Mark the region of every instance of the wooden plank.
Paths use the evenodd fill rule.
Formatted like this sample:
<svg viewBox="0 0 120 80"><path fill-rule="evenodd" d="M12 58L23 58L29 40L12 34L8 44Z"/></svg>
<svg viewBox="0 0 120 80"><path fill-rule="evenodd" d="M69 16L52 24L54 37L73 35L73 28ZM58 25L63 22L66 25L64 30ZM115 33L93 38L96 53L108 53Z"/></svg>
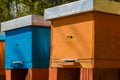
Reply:
<svg viewBox="0 0 120 80"><path fill-rule="evenodd" d="M5 80L5 72L4 63L4 59L5 47L5 42L4 41L0 41L0 80Z"/></svg>

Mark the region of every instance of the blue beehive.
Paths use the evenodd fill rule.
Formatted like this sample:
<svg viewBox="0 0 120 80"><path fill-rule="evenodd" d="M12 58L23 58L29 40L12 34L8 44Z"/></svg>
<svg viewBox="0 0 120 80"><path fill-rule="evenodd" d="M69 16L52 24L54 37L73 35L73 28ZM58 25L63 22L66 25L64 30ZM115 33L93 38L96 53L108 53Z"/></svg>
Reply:
<svg viewBox="0 0 120 80"><path fill-rule="evenodd" d="M5 33L4 32L0 32L0 41L4 41L5 39Z"/></svg>
<svg viewBox="0 0 120 80"><path fill-rule="evenodd" d="M6 39L6 47L5 64L5 68L12 69L14 69L19 68L17 69L26 68L47 68L49 67L50 49L50 22L48 21L43 20L43 17L34 15L31 15L27 16L12 20L5 22L4 21L1 25L1 30L4 31L5 31Z"/></svg>

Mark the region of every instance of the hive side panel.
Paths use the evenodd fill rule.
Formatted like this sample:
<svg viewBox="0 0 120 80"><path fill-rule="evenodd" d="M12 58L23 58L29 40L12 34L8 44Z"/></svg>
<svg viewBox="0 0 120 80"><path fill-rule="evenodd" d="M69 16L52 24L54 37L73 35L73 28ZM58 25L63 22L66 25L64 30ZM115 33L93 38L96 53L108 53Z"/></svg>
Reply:
<svg viewBox="0 0 120 80"><path fill-rule="evenodd" d="M120 52L119 48L120 44L120 25L119 27L120 21L120 16L109 14L105 13L95 12L94 17L95 15L94 19L95 17L95 54L94 52L95 60L95 66L102 67L102 66L105 67L120 67L120 64L119 66L120 62L119 63L120 59Z"/></svg>
<svg viewBox="0 0 120 80"><path fill-rule="evenodd" d="M0 40L2 41L3 40L4 42L5 38L5 32L0 32Z"/></svg>
<svg viewBox="0 0 120 80"><path fill-rule="evenodd" d="M4 61L5 48L5 42L4 41L0 41L0 79L3 80L5 79L5 74Z"/></svg>
<svg viewBox="0 0 120 80"><path fill-rule="evenodd" d="M32 32L32 46L33 44L32 49L33 49L32 53L33 67L38 68L48 68L49 67L50 53L50 27L44 27L40 26L42 27L33 27L32 30L33 34Z"/></svg>

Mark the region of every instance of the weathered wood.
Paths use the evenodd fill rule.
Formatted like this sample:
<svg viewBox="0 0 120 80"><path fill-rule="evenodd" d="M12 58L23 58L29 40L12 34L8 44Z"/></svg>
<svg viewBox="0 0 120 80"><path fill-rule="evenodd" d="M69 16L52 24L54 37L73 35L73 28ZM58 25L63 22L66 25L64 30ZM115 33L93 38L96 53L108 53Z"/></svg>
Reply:
<svg viewBox="0 0 120 80"><path fill-rule="evenodd" d="M49 27L50 25L50 21L45 21L42 16L33 15L30 15L26 16L15 19L4 22L1 23L1 31L6 31L18 28L29 26L42 26Z"/></svg>
<svg viewBox="0 0 120 80"><path fill-rule="evenodd" d="M5 47L5 42L4 41L0 41L0 80L5 80L5 72L4 63L4 59Z"/></svg>
<svg viewBox="0 0 120 80"><path fill-rule="evenodd" d="M93 11L97 11L109 13L113 14L120 15L120 0L78 0L80 1L71 2L73 3L66 4L51 8L46 9L45 12L45 19L54 19L67 16L76 14L81 13L83 13Z"/></svg>

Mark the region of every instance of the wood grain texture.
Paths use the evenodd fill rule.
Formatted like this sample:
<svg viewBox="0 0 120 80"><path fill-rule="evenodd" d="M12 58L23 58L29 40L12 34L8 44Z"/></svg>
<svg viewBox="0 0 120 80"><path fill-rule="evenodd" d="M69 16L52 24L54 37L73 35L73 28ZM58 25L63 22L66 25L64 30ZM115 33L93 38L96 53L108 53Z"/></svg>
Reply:
<svg viewBox="0 0 120 80"><path fill-rule="evenodd" d="M0 41L0 80L4 80L5 78L5 72L4 63L4 59L5 47L5 42L4 41Z"/></svg>

